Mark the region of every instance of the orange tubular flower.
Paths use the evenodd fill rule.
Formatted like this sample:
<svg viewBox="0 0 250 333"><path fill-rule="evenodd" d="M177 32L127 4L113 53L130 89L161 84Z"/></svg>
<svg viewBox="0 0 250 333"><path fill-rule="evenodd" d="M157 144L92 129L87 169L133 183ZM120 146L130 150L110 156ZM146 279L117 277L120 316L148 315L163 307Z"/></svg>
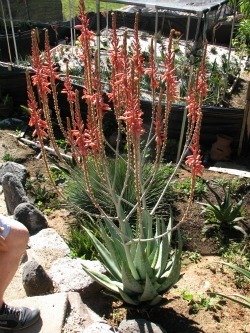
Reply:
<svg viewBox="0 0 250 333"><path fill-rule="evenodd" d="M201 176L203 172L204 168L204 167L202 164L202 163L199 146L198 145L190 147L192 154L186 157L186 165L187 165L191 168L191 172L192 176Z"/></svg>
<svg viewBox="0 0 250 333"><path fill-rule="evenodd" d="M151 88L154 89L158 88L159 86L159 80L157 80L157 68L155 62L154 51L153 44L153 40L151 41L150 54L149 67L147 67L144 71L144 73L150 77L151 84Z"/></svg>
<svg viewBox="0 0 250 333"><path fill-rule="evenodd" d="M40 142L49 135L47 133L48 127L47 122L43 119L41 118L42 110L38 109L38 105L36 101L35 96L33 91L29 74L27 72L26 76L27 82L28 103L28 108L30 112L30 118L28 126L35 127L34 133L33 131L33 136L37 136L40 141Z"/></svg>
<svg viewBox="0 0 250 333"><path fill-rule="evenodd" d="M202 119L202 112L201 107L204 99L207 93L207 88L206 75L205 64L206 46L199 69L196 74L195 81L193 85L190 89L187 99L187 103L188 115L193 133L192 134L191 143L190 147L192 154L187 157L186 163L191 169L192 176L194 177L202 174L204 168L202 164L200 152L200 143L199 145L201 123Z"/></svg>
<svg viewBox="0 0 250 333"><path fill-rule="evenodd" d="M177 92L177 81L175 73L175 67L174 63L175 55L174 51L172 50L173 36L175 32L174 30L171 30L169 38L168 49L165 60L165 69L164 73L162 76L163 83L164 81L166 85L166 97L167 103L171 103L175 101L176 100Z"/></svg>
<svg viewBox="0 0 250 333"><path fill-rule="evenodd" d="M32 135L34 136L38 136L39 139L43 139L47 137L48 136L47 131L48 127L47 122L40 117L41 110L37 110L36 112L31 112L30 119L28 125L32 127L35 127L35 130L34 130ZM29 103L28 106L30 109Z"/></svg>
<svg viewBox="0 0 250 333"><path fill-rule="evenodd" d="M186 99L187 103L187 105L188 115L187 115L191 122L191 124L195 125L196 122L199 114L201 112L199 104L197 100L197 94L193 87L191 88L188 95Z"/></svg>
<svg viewBox="0 0 250 333"><path fill-rule="evenodd" d="M74 91L73 90L71 82L69 75L66 75L66 77L64 83L64 89L62 89L61 93L63 93L67 95L67 98L68 102L73 103L75 102L76 95Z"/></svg>

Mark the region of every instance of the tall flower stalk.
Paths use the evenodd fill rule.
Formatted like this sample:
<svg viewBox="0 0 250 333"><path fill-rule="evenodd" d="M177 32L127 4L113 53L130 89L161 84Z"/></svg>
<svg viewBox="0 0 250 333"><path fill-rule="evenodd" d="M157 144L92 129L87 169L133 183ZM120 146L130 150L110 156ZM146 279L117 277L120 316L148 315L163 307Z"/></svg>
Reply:
<svg viewBox="0 0 250 333"><path fill-rule="evenodd" d="M84 210L94 225L99 227L98 239L92 232L90 228L84 227L99 253L101 260L107 269L108 275L99 274L84 268L90 275L108 289L119 294L125 302L136 305L142 303L156 304L161 300L162 294L178 281L180 273L181 242L178 225L186 219L187 211L180 223L174 226L172 213L170 209L167 219L157 211L171 182L184 158L185 152L188 146L191 153L186 162L191 167L192 181L202 172L199 139L202 114L201 110L202 102L206 94L205 73L205 53L200 68L192 81L187 102L189 126L185 150L172 175L167 179L158 198L151 209L148 200L151 187L157 176L162 160L168 138L168 124L172 106L176 98L176 82L173 45L174 31L171 31L167 44L163 70L159 70L156 62L153 42L150 48L150 59L148 65L144 61L141 51L137 16L135 21L133 40L129 48L128 44L127 31L120 39L117 34L115 14L112 18L112 28L111 47L108 53L111 67L109 91L104 94L100 76L99 55L93 46L94 35L88 26L88 20L83 1L80 1L80 24L76 27L81 33L79 39L81 50L81 58L84 70L82 88L75 89L68 72L64 81L64 87L61 93L65 94L69 103L69 111L66 120L61 115L57 97L56 84L57 76L54 69L51 53L46 37L45 55L41 56L34 33L32 39L32 60L33 73L27 74L28 104L31 116L30 123L35 129L34 133L43 148L45 139L49 138L61 163L65 163L56 144L49 105L51 94L57 120L62 133L71 149L72 158L77 168L69 167L69 172L73 178L81 172L87 196L92 201L96 213ZM143 118L144 113L141 107L141 84L144 74L150 77L152 96L152 120L149 134L145 129ZM115 130L117 142L116 147L110 146L102 132L106 111L113 112L117 126ZM147 165L146 154L148 147L155 146L154 162ZM177 230L178 245L175 249L171 248L173 231ZM101 197L108 197L113 206L112 210L104 205ZM80 109L80 98L87 104L87 113L83 114ZM146 166L151 168L147 178L143 177ZM134 197L125 196L133 186ZM107 153L107 146L114 152L112 159ZM121 153L120 147L125 137L126 142ZM118 187L119 177L122 177L122 185ZM45 161L48 168L45 150L43 149ZM131 222L135 215L136 222Z"/></svg>

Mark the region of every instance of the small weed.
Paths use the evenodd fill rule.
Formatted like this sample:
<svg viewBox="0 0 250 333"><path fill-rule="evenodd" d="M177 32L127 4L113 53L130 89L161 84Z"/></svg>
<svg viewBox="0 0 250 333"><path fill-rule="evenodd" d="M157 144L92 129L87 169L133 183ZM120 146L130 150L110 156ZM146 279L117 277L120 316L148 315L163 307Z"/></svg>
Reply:
<svg viewBox="0 0 250 333"><path fill-rule="evenodd" d="M181 180L175 183L175 187L177 191L178 191L180 195L188 196L190 194L191 186L191 180L189 179L184 179L186 180ZM201 178L197 178L194 191L194 197L199 200L205 195L207 188L205 180Z"/></svg>
<svg viewBox="0 0 250 333"><path fill-rule="evenodd" d="M40 209L41 211L49 213L54 209L57 209L59 205L59 200L56 194L53 190L46 188L46 186L41 184L43 184L45 180L44 175L38 174L34 180L30 180L30 179L26 181L26 185L25 187L27 192L29 196L31 196L36 207Z"/></svg>
<svg viewBox="0 0 250 333"><path fill-rule="evenodd" d="M189 262L193 263L197 263L201 261L201 256L198 252L194 252L186 251L184 253L183 251L182 259L188 264Z"/></svg>
<svg viewBox="0 0 250 333"><path fill-rule="evenodd" d="M64 139L59 139L55 140L58 146L65 151L67 150L68 145L66 140Z"/></svg>
<svg viewBox="0 0 250 333"><path fill-rule="evenodd" d="M189 306L189 313L192 314L196 314L201 310L211 311L215 311L221 308L221 301L219 296L216 296L212 294L211 296L205 295L204 294L192 293L186 290L183 290L181 294L183 300L187 301Z"/></svg>
<svg viewBox="0 0 250 333"><path fill-rule="evenodd" d="M3 161L6 162L10 161L11 162L15 162L16 160L16 158L14 156L7 152L5 152L2 158Z"/></svg>
<svg viewBox="0 0 250 333"><path fill-rule="evenodd" d="M55 183L55 184L59 185L57 184L64 183L66 180L66 175L63 170L62 170L59 168L55 166L53 166L50 168L51 176L52 178Z"/></svg>

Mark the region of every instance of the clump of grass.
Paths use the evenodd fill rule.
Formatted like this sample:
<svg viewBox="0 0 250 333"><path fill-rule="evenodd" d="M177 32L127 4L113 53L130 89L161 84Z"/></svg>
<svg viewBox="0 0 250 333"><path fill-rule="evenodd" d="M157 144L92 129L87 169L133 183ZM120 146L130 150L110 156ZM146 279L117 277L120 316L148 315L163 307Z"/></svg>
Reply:
<svg viewBox="0 0 250 333"><path fill-rule="evenodd" d="M97 258L97 253L90 238L86 232L81 227L73 226L70 231L69 236L67 243L70 248L71 252L71 256L74 258L82 258L88 260L93 260Z"/></svg>
<svg viewBox="0 0 250 333"><path fill-rule="evenodd" d="M3 161L6 162L10 161L11 162L15 162L16 160L16 159L13 155L8 152L5 152L2 158Z"/></svg>

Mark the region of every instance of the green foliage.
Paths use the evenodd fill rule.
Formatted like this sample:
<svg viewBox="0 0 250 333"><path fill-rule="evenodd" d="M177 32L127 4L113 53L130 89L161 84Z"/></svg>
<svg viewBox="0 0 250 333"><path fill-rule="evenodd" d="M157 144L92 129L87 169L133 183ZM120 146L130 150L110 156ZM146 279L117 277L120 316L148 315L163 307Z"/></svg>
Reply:
<svg viewBox="0 0 250 333"><path fill-rule="evenodd" d="M98 210L93 203L89 194L88 193L86 183L82 171L76 169L70 175L65 186L65 193L68 199L68 202L89 212L94 213L98 213ZM112 216L116 214L112 199L107 192L106 184L104 184L96 168L93 160L89 159L88 163L88 167L90 171L90 179L92 190L98 204ZM173 169L171 165L163 165L157 172L156 176L147 193L146 198L149 208L154 206L159 197L160 194L165 185L166 180L170 175ZM108 166L110 177L113 178L113 186L115 194L121 193L126 176L127 167L125 161L121 158L117 159L110 159ZM136 194L134 184L134 179L133 175L130 175L126 188L123 194L123 199L121 204L125 214L128 214L132 207L136 202ZM172 204L175 199L175 192L170 188L158 210L163 214L167 204ZM142 176L144 180L148 179L152 170L152 165L148 163L143 166L143 174ZM131 217L130 221L134 221L136 217L136 211Z"/></svg>
<svg viewBox="0 0 250 333"><path fill-rule="evenodd" d="M26 190L28 194L33 200L35 206L44 212L49 213L54 209L58 208L59 204L59 201L57 197L55 192L50 189L49 189L44 185L45 179L43 175L39 174L37 174L36 178L33 180L27 180L26 183Z"/></svg>
<svg viewBox="0 0 250 333"><path fill-rule="evenodd" d="M236 3L236 8L243 14L247 17L250 17L250 4L249 0L230 0L231 4L234 6Z"/></svg>
<svg viewBox="0 0 250 333"><path fill-rule="evenodd" d="M173 251L171 247L173 220L171 215L167 226L162 218L155 218L155 222L147 210L142 212L141 230L143 230L144 237L148 237L148 240L134 239L138 233L132 229L129 223L125 221L120 229L109 219L104 219L100 221L98 231L101 241L87 228L84 228L88 234L96 248L107 271L108 275L101 274L90 270L86 267L82 268L94 279L112 292L118 294L126 303L134 305L143 304L154 305L161 301L161 295L173 286L179 280L180 274L180 267L181 249L182 245L179 230L178 233L178 247ZM156 228L153 227L156 223Z"/></svg>
<svg viewBox="0 0 250 333"><path fill-rule="evenodd" d="M3 161L6 162L10 161L15 162L16 160L16 159L13 155L8 152L5 152L2 158Z"/></svg>
<svg viewBox="0 0 250 333"><path fill-rule="evenodd" d="M222 296L227 299L231 300L244 306L250 309L250 297L238 294L226 295L225 294L217 293L217 295ZM246 269L245 269L233 264L225 262L222 262L222 264L227 266L231 268L242 275L243 276L248 280L248 284L250 281L250 266Z"/></svg>
<svg viewBox="0 0 250 333"><path fill-rule="evenodd" d="M79 6L78 8L79 2L79 0L74 0L72 1L73 5L71 9L71 13L70 12L69 3L69 1L67 0L62 0L63 14L63 16L65 20L70 18L70 14L71 14L74 16L74 15L78 15L79 11ZM123 6L123 5L120 4L108 3L101 2L101 10L103 11L110 10L114 10L119 8ZM87 11L92 11L96 12L96 2L92 0L85 0L85 3Z"/></svg>
<svg viewBox="0 0 250 333"><path fill-rule="evenodd" d="M70 231L69 238L67 241L67 243L70 248L72 257L79 257L88 260L92 260L96 259L97 255L97 254L90 238L86 232L81 228L77 226L73 226Z"/></svg>
<svg viewBox="0 0 250 333"><path fill-rule="evenodd" d="M237 51L242 57L245 56L250 55L250 18L241 20L237 27L235 37L233 40L233 45Z"/></svg>
<svg viewBox="0 0 250 333"><path fill-rule="evenodd" d="M56 185L60 184L65 182L67 178L67 174L60 168L54 165L50 167L51 176Z"/></svg>
<svg viewBox="0 0 250 333"><path fill-rule="evenodd" d="M181 295L182 295L183 300L187 301L189 306L189 313L192 314L197 314L200 310L204 310L208 311L209 310L216 311L216 310L221 308L220 301L220 297L216 296L210 296L202 294L192 293L190 291L184 290Z"/></svg>
<svg viewBox="0 0 250 333"><path fill-rule="evenodd" d="M206 203L201 203L203 207L203 213L206 219L204 225L203 232L206 233L212 229L219 230L224 234L228 234L234 229L239 231L245 236L247 236L245 231L242 227L238 225L238 221L243 220L242 213L242 209L243 201L242 199L237 202L233 202L232 198L231 183L227 184L222 184L220 187L222 191L222 194L217 193L209 184L208 187L214 196L216 203L213 203L205 196Z"/></svg>
<svg viewBox="0 0 250 333"><path fill-rule="evenodd" d="M222 247L220 252L223 259L227 262L247 270L250 266L250 255L249 242L247 238L246 240L239 243L237 242L231 242L226 246ZM239 288L243 289L248 286L249 283L243 275L236 271L235 270L234 279L235 285Z"/></svg>
<svg viewBox="0 0 250 333"><path fill-rule="evenodd" d="M187 178L186 178L175 182L175 188L178 194L178 196L188 196L190 192L191 188L191 179ZM205 180L201 178L197 178L196 181L194 192L194 197L197 199L201 199L205 194L207 190L207 188Z"/></svg>
<svg viewBox="0 0 250 333"><path fill-rule="evenodd" d="M64 139L58 139L56 140L55 140L57 144L61 149L66 150L68 145L67 144L66 140Z"/></svg>
<svg viewBox="0 0 250 333"><path fill-rule="evenodd" d="M201 261L201 257L200 253L196 252L185 251L184 253L183 251L182 259L183 261L187 261L187 263L197 263Z"/></svg>

